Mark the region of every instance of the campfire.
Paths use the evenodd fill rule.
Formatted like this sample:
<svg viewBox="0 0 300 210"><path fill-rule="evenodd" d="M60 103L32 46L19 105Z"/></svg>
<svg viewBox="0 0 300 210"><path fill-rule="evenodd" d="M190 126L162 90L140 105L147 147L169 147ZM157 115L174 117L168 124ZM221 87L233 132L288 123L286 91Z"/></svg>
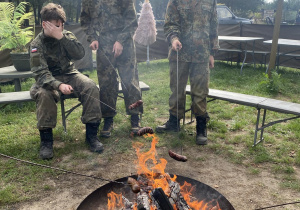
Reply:
<svg viewBox="0 0 300 210"><path fill-rule="evenodd" d="M176 174L172 176L164 171L168 161L162 158L158 160L156 158L157 153L155 147L158 142L158 138L153 134L148 134L147 137L151 137L152 141L150 150L144 153L140 151L142 144L135 144L134 146L137 156L136 164L137 170L137 178L128 177L127 181L128 185L124 187L130 188L134 195L129 198L122 193L117 193L112 191L107 194L108 199L107 208L109 210L191 210L189 209L198 210L222 210L216 198L208 201L204 200L199 201L193 193L195 192L195 186L185 181L183 185L181 185L176 181L177 177Z"/></svg>

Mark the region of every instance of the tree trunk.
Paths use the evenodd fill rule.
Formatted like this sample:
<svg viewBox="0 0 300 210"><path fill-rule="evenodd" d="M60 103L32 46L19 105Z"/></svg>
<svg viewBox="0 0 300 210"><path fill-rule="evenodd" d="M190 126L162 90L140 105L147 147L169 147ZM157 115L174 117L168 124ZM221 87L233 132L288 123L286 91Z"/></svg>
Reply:
<svg viewBox="0 0 300 210"><path fill-rule="evenodd" d="M76 19L76 23L80 22L79 21L79 19L81 11L81 0L77 0L77 6Z"/></svg>
<svg viewBox="0 0 300 210"><path fill-rule="evenodd" d="M42 25L41 24L41 17L40 13L41 9L41 5L39 2L38 7L38 24Z"/></svg>

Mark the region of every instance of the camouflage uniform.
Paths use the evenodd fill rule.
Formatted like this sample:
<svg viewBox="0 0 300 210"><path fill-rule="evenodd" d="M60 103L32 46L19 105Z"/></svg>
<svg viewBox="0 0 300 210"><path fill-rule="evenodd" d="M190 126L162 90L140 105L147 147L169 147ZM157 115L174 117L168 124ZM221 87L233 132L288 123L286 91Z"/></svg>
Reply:
<svg viewBox="0 0 300 210"><path fill-rule="evenodd" d="M100 121L101 117L101 113L99 97L99 90L94 82L90 79L82 74L74 68L74 63L70 60L80 60L85 54L83 46L81 44L71 32L64 30L62 39L58 40L54 38L46 37L42 31L32 42L30 51L31 69L34 74L36 82L31 88L30 92L31 96L36 102L37 111L38 129L42 130L46 128L53 128L56 126L57 118L57 108L56 103L59 101L61 92L59 90L59 85L63 83L71 85L74 89L74 93L79 99L83 106L83 110L81 119L83 123L95 123Z"/></svg>
<svg viewBox="0 0 300 210"><path fill-rule="evenodd" d="M180 119L184 117L185 99L185 89L189 75L190 79L192 102L192 111L197 116L204 116L206 113L206 99L209 90L208 86L209 80L209 56L214 54L219 49L218 38L218 34L217 30L218 26L216 6L216 0L170 0L167 7L164 29L165 35L171 46L171 44L172 39L178 38L182 45L182 49L178 53L178 59L179 63L178 68L178 96L177 93L177 52L170 48L168 57L170 62L170 86L172 93L169 99L170 114L177 117L177 96L178 98L178 118Z"/></svg>
<svg viewBox="0 0 300 210"><path fill-rule="evenodd" d="M141 99L141 91L139 87L139 83L137 67L135 45L132 37L137 27L136 13L133 2L132 0L82 0L81 25L86 33L89 42L97 40L99 43L99 49L97 52L97 70L100 89L100 97L102 114L104 118L115 116L116 104L118 92L118 73L121 79L122 88L124 95L126 110L127 114L133 115L142 113L144 107L140 106L138 109L129 110L128 107L132 104ZM119 57L115 58L112 52L113 46L116 41L122 44L123 48L123 52Z"/></svg>

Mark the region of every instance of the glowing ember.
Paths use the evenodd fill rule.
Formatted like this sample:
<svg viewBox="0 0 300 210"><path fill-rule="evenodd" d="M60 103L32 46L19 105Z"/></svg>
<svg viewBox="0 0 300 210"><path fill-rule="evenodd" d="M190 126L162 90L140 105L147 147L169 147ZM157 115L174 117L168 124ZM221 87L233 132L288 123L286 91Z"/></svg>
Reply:
<svg viewBox="0 0 300 210"><path fill-rule="evenodd" d="M154 189L158 188L162 188L166 196L169 197L171 192L170 183L172 182L176 182L176 174L173 178L167 173L165 173L165 169L167 164L167 160L163 159L156 160L157 151L155 147L158 142L158 138L153 134L149 134L144 137L151 137L152 141L150 150L144 153L140 151L143 145L139 142L132 146L135 148L137 156L136 164L138 176L143 176L148 180L148 184ZM217 201L214 200L209 202L201 201L197 201L195 197L192 195L195 190L195 188L190 184L185 181L184 185L180 186L180 193L184 200L186 202L190 209L197 210L221 210ZM117 194L113 192L108 193L108 210L129 209L138 210L137 204L135 202L134 204L127 200L122 194ZM154 205L149 205L149 210L157 210L157 207ZM146 195L146 200L151 200L151 195ZM175 204L173 205L174 210L178 210ZM179 187L178 190L179 193Z"/></svg>

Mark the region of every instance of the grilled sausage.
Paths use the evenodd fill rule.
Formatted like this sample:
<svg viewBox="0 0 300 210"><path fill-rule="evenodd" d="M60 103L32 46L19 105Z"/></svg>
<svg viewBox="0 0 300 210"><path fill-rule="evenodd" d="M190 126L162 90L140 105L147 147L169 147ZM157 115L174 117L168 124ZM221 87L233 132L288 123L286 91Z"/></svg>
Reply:
<svg viewBox="0 0 300 210"><path fill-rule="evenodd" d="M142 136L147 133L153 134L154 132L152 128L150 127L144 127L140 129L137 133L138 136Z"/></svg>
<svg viewBox="0 0 300 210"><path fill-rule="evenodd" d="M180 155L170 150L169 151L169 156L174 159L178 161L186 162L187 161L187 157L182 155Z"/></svg>
<svg viewBox="0 0 300 210"><path fill-rule="evenodd" d="M128 177L127 183L132 186L131 187L131 188L134 193L136 193L140 192L140 186L138 182L138 181L131 177Z"/></svg>
<svg viewBox="0 0 300 210"><path fill-rule="evenodd" d="M143 103L143 101L141 100L139 100L129 106L128 108L131 110L136 108L142 105Z"/></svg>

